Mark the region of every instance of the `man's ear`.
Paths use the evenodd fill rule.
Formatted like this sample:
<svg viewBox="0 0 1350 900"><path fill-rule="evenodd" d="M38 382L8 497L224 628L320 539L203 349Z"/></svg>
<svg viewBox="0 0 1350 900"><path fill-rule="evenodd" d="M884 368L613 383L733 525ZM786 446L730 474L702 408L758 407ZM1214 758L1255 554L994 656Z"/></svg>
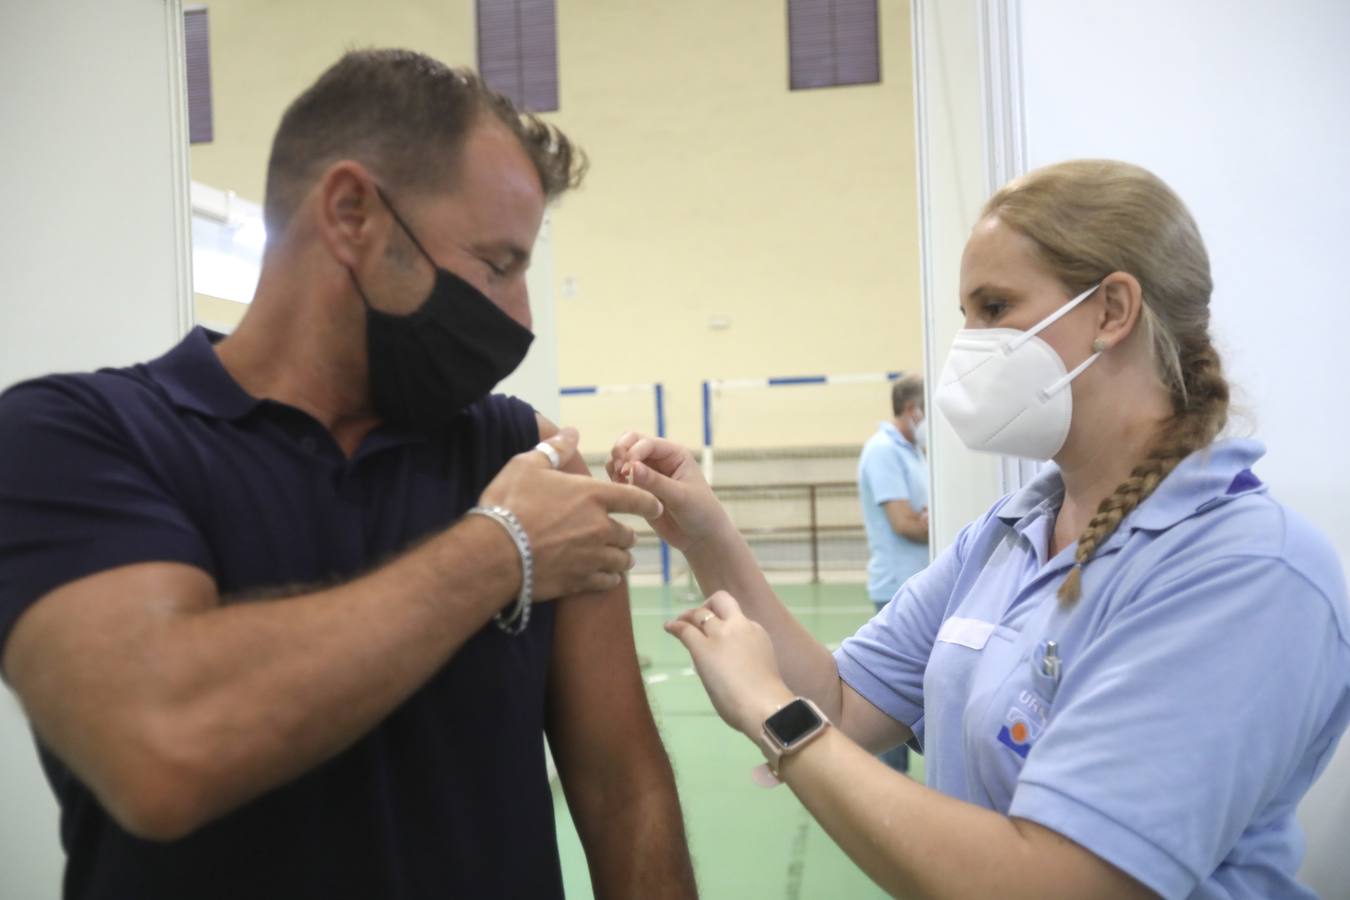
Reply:
<svg viewBox="0 0 1350 900"><path fill-rule="evenodd" d="M359 162L343 160L332 164L324 172L315 188L318 216L317 226L321 239L335 258L348 269L359 268L362 261L377 253L382 254L388 235L388 213L378 195L374 178Z"/></svg>
<svg viewBox="0 0 1350 900"><path fill-rule="evenodd" d="M1103 297L1103 303L1095 338L1104 342L1107 349L1116 346L1128 338L1135 328L1142 313L1143 303L1141 286L1136 278L1129 273L1117 271L1104 278L1100 290Z"/></svg>

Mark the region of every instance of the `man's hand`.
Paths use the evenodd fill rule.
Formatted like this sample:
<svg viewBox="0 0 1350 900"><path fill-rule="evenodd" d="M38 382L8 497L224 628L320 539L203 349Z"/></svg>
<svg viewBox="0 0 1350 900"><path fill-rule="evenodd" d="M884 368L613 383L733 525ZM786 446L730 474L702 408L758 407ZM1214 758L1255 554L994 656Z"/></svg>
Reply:
<svg viewBox="0 0 1350 900"><path fill-rule="evenodd" d="M607 590L617 586L634 562L630 550L637 539L633 530L611 518L612 513L628 513L656 520L663 512L660 501L644 489L622 484L610 484L553 469L544 453L532 449L515 457L484 490L479 503L504 506L517 516L528 536L534 558L534 593L537 599L557 598L575 593ZM576 455L577 431L568 427L547 440L558 452L563 468L569 467Z"/></svg>

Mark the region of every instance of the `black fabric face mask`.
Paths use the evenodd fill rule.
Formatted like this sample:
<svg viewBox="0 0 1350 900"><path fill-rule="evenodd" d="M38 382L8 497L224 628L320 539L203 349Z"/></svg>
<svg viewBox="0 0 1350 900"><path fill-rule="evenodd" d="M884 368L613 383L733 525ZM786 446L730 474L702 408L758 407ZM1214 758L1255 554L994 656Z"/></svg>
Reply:
<svg viewBox="0 0 1350 900"><path fill-rule="evenodd" d="M379 195L417 249L435 269L435 282L426 300L410 314L398 315L374 309L352 272L352 280L365 305L370 389L375 412L388 424L433 436L441 435L464 409L482 398L521 364L534 336L467 281L437 265L380 190Z"/></svg>

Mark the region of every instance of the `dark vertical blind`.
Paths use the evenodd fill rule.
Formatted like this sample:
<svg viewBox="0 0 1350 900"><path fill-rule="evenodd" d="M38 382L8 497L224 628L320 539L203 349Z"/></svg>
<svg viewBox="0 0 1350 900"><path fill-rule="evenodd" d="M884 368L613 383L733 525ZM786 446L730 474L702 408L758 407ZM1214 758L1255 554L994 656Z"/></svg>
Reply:
<svg viewBox="0 0 1350 900"><path fill-rule="evenodd" d="M877 0L788 0L790 76L790 87L794 90L854 84L876 83L880 81L879 36Z"/></svg>
<svg viewBox="0 0 1350 900"><path fill-rule="evenodd" d="M518 107L538 112L553 111L559 109L557 42L556 0L477 0L478 48L479 71L487 85L510 98Z"/></svg>
<svg viewBox="0 0 1350 900"><path fill-rule="evenodd" d="M191 144L213 141L213 119L207 10L203 8L184 11L184 22L189 134Z"/></svg>

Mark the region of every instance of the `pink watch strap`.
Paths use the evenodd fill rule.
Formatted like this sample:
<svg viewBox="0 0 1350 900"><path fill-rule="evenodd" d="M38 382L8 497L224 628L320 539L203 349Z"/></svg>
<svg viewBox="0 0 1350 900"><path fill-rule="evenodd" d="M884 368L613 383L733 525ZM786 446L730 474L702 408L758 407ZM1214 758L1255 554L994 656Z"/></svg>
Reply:
<svg viewBox="0 0 1350 900"><path fill-rule="evenodd" d="M751 771L751 779L759 786L765 788L772 788L777 786L782 783L780 779L775 776L768 763L764 763L755 767Z"/></svg>

